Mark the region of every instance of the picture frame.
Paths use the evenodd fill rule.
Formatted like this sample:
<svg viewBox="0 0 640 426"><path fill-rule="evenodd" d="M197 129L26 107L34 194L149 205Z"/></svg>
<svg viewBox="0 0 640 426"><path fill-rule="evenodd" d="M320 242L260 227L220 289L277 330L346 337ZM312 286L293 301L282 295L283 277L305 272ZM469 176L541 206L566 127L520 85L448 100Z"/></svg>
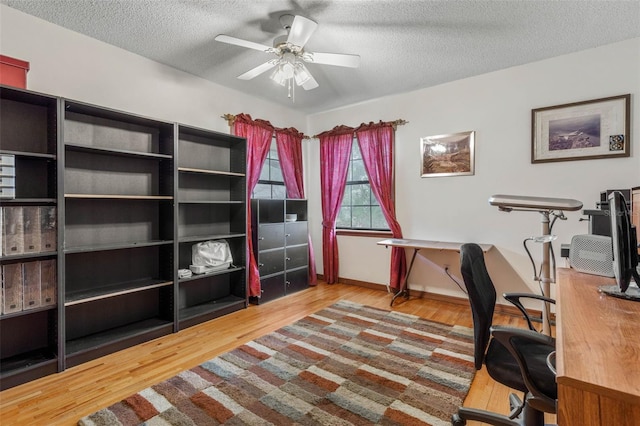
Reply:
<svg viewBox="0 0 640 426"><path fill-rule="evenodd" d="M430 136L421 138L421 177L438 177L457 176L474 175L475 130L455 133Z"/></svg>
<svg viewBox="0 0 640 426"><path fill-rule="evenodd" d="M532 134L531 163L540 163L607 158L630 157L630 94L539 108L532 110Z"/></svg>

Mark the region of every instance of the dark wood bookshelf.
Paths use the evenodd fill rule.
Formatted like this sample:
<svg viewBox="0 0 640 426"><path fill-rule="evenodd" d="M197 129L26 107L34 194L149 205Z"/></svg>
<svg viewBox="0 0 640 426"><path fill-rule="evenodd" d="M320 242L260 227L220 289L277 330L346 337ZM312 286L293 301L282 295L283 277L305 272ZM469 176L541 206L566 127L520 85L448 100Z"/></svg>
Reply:
<svg viewBox="0 0 640 426"><path fill-rule="evenodd" d="M0 208L37 206L49 216L55 207L55 250L0 256L1 266L38 262L49 278L54 264L57 286L52 304L50 286L42 297L43 306L0 314L0 378L4 389L47 375L247 307L246 270L246 140L232 135L161 120L78 101L0 85L0 155L15 156L15 177L6 181L15 185L15 198L0 198ZM190 267L192 244L215 239L228 240L234 264L226 270L179 280L177 270Z"/></svg>

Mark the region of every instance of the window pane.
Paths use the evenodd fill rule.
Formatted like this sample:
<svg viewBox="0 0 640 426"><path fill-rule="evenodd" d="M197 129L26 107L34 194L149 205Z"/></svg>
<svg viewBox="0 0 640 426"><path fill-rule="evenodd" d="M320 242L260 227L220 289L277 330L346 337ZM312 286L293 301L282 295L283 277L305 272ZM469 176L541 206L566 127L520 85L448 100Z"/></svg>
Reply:
<svg viewBox="0 0 640 426"><path fill-rule="evenodd" d="M371 189L357 141L354 139L352 143L347 180L345 191L336 225L341 228L358 229L365 229L388 230L389 228L385 220L378 202ZM366 183L357 183L355 182L368 182Z"/></svg>
<svg viewBox="0 0 640 426"><path fill-rule="evenodd" d="M351 228L351 209L349 206L345 206L340 209L338 216L336 220L336 227L345 228Z"/></svg>
<svg viewBox="0 0 640 426"><path fill-rule="evenodd" d="M380 205L374 193L373 194L373 190L371 190L370 193L371 205L374 206L378 206Z"/></svg>
<svg viewBox="0 0 640 426"><path fill-rule="evenodd" d="M351 185L352 189L352 205L357 206L366 206L370 205L370 189L369 184L360 184L358 185Z"/></svg>
<svg viewBox="0 0 640 426"><path fill-rule="evenodd" d="M359 147L356 139L355 138L352 144L351 159L353 160L357 160L361 159L361 155Z"/></svg>
<svg viewBox="0 0 640 426"><path fill-rule="evenodd" d="M353 171L353 164L350 160L348 164L347 175L347 182L352 181Z"/></svg>
<svg viewBox="0 0 640 426"><path fill-rule="evenodd" d="M285 186L281 185L272 185L272 198L275 199L285 199L286 197L286 190Z"/></svg>
<svg viewBox="0 0 640 426"><path fill-rule="evenodd" d="M353 166L353 172L352 179L350 180L359 181L368 181L368 176L365 169L364 164L362 159L358 159L360 160L355 160L352 162Z"/></svg>
<svg viewBox="0 0 640 426"><path fill-rule="evenodd" d="M373 207L371 208L372 222L372 228L377 229L389 229L389 227L386 221L382 212L382 209L379 207Z"/></svg>
<svg viewBox="0 0 640 426"><path fill-rule="evenodd" d="M345 190L341 206L350 206L351 204L351 185L346 185L345 188Z"/></svg>
<svg viewBox="0 0 640 426"><path fill-rule="evenodd" d="M261 181L266 181L270 180L269 171L269 166L268 168L269 162L269 160L267 159L262 167L259 179Z"/></svg>
<svg viewBox="0 0 640 426"><path fill-rule="evenodd" d="M353 212L352 223L353 223L352 227L355 228L365 228L363 229L371 228L371 211L369 207L354 207L352 208Z"/></svg>
<svg viewBox="0 0 640 426"><path fill-rule="evenodd" d="M259 182L256 186L252 194L252 198L281 199L286 198L286 190L280 164L278 158L276 140L272 139L269 152L267 154L264 164L260 173ZM274 185L266 182L274 182L283 183Z"/></svg>
<svg viewBox="0 0 640 426"><path fill-rule="evenodd" d="M255 187L252 196L254 198L271 198L271 185L258 183Z"/></svg>
<svg viewBox="0 0 640 426"><path fill-rule="evenodd" d="M270 166L271 180L274 181L280 182L284 182L282 173L280 165L278 160L270 160Z"/></svg>

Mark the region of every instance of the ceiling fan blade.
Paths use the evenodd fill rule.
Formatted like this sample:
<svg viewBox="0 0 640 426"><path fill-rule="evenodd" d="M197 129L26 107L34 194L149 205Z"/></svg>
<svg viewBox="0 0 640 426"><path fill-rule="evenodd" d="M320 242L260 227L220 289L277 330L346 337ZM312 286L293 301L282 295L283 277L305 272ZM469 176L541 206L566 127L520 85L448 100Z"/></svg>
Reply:
<svg viewBox="0 0 640 426"><path fill-rule="evenodd" d="M235 45L242 47L248 48L265 52L270 52L272 49L272 47L257 43L249 41L226 35L221 34L216 36L214 40L225 43Z"/></svg>
<svg viewBox="0 0 640 426"><path fill-rule="evenodd" d="M338 66L355 68L359 67L360 61L360 56L351 54L324 53L320 52L310 52L306 51L303 59L311 63L331 65Z"/></svg>
<svg viewBox="0 0 640 426"><path fill-rule="evenodd" d="M312 75L309 72L309 77L310 77L302 86L304 90L311 90L318 87L319 85Z"/></svg>
<svg viewBox="0 0 640 426"><path fill-rule="evenodd" d="M297 46L303 47L307 42L317 27L317 23L309 19L302 16L295 16L288 35L287 42Z"/></svg>
<svg viewBox="0 0 640 426"><path fill-rule="evenodd" d="M237 78L243 80L248 80L252 79L276 66L278 60L271 60L260 65L238 76Z"/></svg>

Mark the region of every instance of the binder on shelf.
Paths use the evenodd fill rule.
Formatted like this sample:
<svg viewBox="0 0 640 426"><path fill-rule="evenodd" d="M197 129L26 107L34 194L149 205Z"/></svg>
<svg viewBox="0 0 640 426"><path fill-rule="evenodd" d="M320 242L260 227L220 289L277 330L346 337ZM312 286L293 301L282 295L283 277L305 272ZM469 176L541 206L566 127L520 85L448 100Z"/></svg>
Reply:
<svg viewBox="0 0 640 426"><path fill-rule="evenodd" d="M15 187L8 187L0 186L0 198L3 199L15 199Z"/></svg>
<svg viewBox="0 0 640 426"><path fill-rule="evenodd" d="M0 198L5 199L15 199L15 155L4 155L4 154L0 156Z"/></svg>
<svg viewBox="0 0 640 426"><path fill-rule="evenodd" d="M15 190L15 177L13 176L4 176L0 175L0 187L3 188L14 188Z"/></svg>
<svg viewBox="0 0 640 426"><path fill-rule="evenodd" d="M7 177L14 177L15 179L15 168L14 166L0 165L0 176Z"/></svg>
<svg viewBox="0 0 640 426"><path fill-rule="evenodd" d="M3 221L3 227L2 231L3 235L3 248L2 252L4 256L10 255L21 254L24 252L24 240L23 217L23 207L16 206L2 207Z"/></svg>
<svg viewBox="0 0 640 426"><path fill-rule="evenodd" d="M41 305L42 306L56 305L57 274L56 273L56 262L53 258L49 260L40 261L40 283Z"/></svg>
<svg viewBox="0 0 640 426"><path fill-rule="evenodd" d="M40 275L41 277L40 268L40 261L32 261L23 263L22 279L23 283L23 310L33 309L41 306Z"/></svg>
<svg viewBox="0 0 640 426"><path fill-rule="evenodd" d="M0 167L15 167L15 155L11 154L4 154L0 155Z"/></svg>
<svg viewBox="0 0 640 426"><path fill-rule="evenodd" d="M23 306L23 300L22 293L23 289L22 268L22 263L15 263L13 264L7 264L2 266L2 282L3 300L2 313L7 314L21 311Z"/></svg>
<svg viewBox="0 0 640 426"><path fill-rule="evenodd" d="M7 177L11 177L15 178L15 167L13 164L9 165L4 164L0 164L0 176Z"/></svg>
<svg viewBox="0 0 640 426"><path fill-rule="evenodd" d="M40 207L36 206L24 206L23 211L24 246L24 253L36 253L41 251L41 236L40 213Z"/></svg>
<svg viewBox="0 0 640 426"><path fill-rule="evenodd" d="M56 231L57 227L56 222L57 221L56 214L56 206L40 206L40 212L39 216L40 224L40 251L44 252L55 251L56 249Z"/></svg>

